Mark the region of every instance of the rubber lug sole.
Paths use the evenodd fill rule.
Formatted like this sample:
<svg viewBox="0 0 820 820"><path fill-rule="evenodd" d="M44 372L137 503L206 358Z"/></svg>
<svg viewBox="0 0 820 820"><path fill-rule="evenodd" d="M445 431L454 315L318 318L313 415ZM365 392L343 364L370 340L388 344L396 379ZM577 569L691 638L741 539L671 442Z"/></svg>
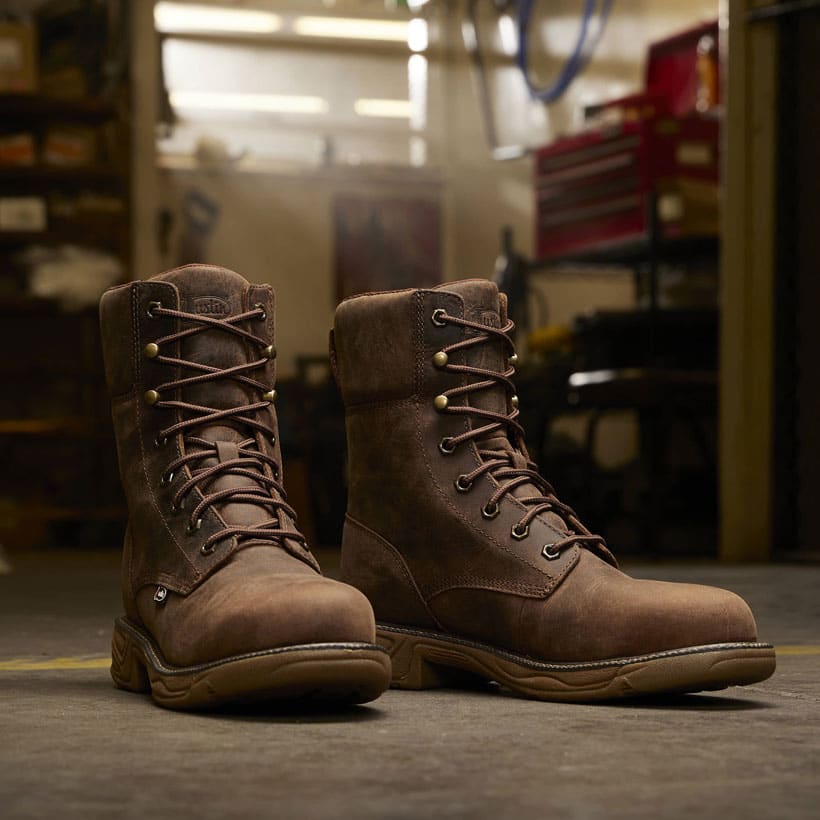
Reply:
<svg viewBox="0 0 820 820"><path fill-rule="evenodd" d="M656 694L687 693L722 689L735 685L746 685L765 680L773 674L776 664L774 646L763 643L729 643L689 647L637 656L589 662L555 663L541 662L490 646L444 634L416 630L392 625L377 624L377 641L389 651L392 664L391 686L402 689L424 689L461 685L465 673L498 683L526 697L543 700L586 702L618 699Z"/></svg>
<svg viewBox="0 0 820 820"><path fill-rule="evenodd" d="M390 660L387 652L379 645L367 643L322 643L292 646L234 656L210 663L188 667L173 667L165 661L149 635L124 618L117 618L113 630L111 675L117 687L131 692L150 693L155 702L164 707L185 710L214 708L228 704L292 701L321 701L342 704L357 704L372 701L388 688L390 680Z"/></svg>

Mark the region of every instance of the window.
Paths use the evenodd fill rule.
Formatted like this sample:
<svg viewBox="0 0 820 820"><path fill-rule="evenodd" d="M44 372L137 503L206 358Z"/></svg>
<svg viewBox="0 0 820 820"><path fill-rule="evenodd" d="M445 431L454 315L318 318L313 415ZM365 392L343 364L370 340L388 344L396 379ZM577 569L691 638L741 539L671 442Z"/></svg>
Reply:
<svg viewBox="0 0 820 820"><path fill-rule="evenodd" d="M253 171L290 165L313 167L360 164L425 166L440 161L440 97L441 66L429 56L437 35L435 22L403 12L386 17L362 17L283 13L247 6L242 9L160 2L155 9L155 24L162 37L162 66L174 123L157 138L161 164L167 165L226 160Z"/></svg>

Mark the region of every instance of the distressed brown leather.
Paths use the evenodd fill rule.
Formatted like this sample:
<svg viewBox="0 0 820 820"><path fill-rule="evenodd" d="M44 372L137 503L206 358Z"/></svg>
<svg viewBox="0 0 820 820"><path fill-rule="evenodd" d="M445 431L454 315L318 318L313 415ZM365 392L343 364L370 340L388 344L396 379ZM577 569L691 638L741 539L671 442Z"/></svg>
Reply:
<svg viewBox="0 0 820 820"><path fill-rule="evenodd" d="M273 518L269 509L229 498L204 509L200 529L187 533L190 510L208 493L246 486L254 480L224 472L189 493L183 511L172 511L173 495L192 474L189 466L182 467L166 487L161 481L171 461L203 447L182 431L157 443L158 432L184 419L180 409L147 405L144 392L171 381L192 376L192 372L145 356L145 345L184 330L187 324L177 318L148 315L151 302L159 302L165 308L218 317L238 315L261 305L266 318L244 322L253 334L274 345L274 295L271 287L251 285L237 274L219 267L190 265L106 291L100 305L103 348L122 479L129 510L122 565L123 602L128 619L153 637L169 664L188 666L244 653L286 646L327 642L372 642L375 636L372 609L360 591L322 576L292 517L279 508L277 526L294 537L230 537L216 542L210 555L200 553L207 538L232 526L254 527ZM223 369L260 359L249 341L211 328L164 346L162 355ZM193 436L214 445L215 454L196 463L200 470L237 457L239 442L252 437L257 450L274 458L281 474L280 444L234 418L196 427ZM180 387L171 398L218 410L248 405L261 399L253 387L228 377ZM251 375L272 388L276 381L274 355ZM274 403L253 412L253 417L277 431ZM158 586L168 591L163 601L154 600ZM265 475L274 475L266 464Z"/></svg>
<svg viewBox="0 0 820 820"><path fill-rule="evenodd" d="M342 578L368 595L378 622L439 631L549 661L591 661L708 644L756 640L756 623L746 603L732 592L708 587L633 579L622 573L603 543L572 543L552 561L542 555L543 548L575 533L563 516L553 511L536 514L526 538L514 540L510 530L528 509L521 499L532 495L533 486L524 484L502 498L498 516L488 521L480 508L500 484L492 474L483 474L467 493L457 491L454 481L482 464L478 444L505 452L520 465L528 459L522 443L497 432L484 441L464 443L447 456L438 449L441 440L472 430L473 417L436 411L433 397L477 378L444 371L433 364L434 353L479 331L448 324L440 328L431 320L435 309L497 329L507 323L505 299L491 282L472 279L428 290L408 290L354 297L338 306L331 342L334 367L345 405L349 463L349 496L342 551ZM450 362L502 372L508 353L499 341L494 340L453 355ZM499 386L462 396L461 402L499 412L510 412L511 397Z"/></svg>

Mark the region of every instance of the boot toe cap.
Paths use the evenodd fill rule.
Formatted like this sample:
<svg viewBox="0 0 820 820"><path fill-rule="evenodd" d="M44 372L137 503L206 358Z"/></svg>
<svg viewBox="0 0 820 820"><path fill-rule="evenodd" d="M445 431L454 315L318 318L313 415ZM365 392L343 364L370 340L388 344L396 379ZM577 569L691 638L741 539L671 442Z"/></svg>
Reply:
<svg viewBox="0 0 820 820"><path fill-rule="evenodd" d="M724 589L699 585L657 582L643 582L649 584L643 606L648 644L653 645L653 650L675 649L680 647L742 642L753 642L757 640L757 629L754 617L747 603L736 594Z"/></svg>
<svg viewBox="0 0 820 820"><path fill-rule="evenodd" d="M312 644L373 643L375 639L375 626L371 605L357 589L321 576L278 576L274 579L259 578L239 588L218 588L218 574L187 597L171 600L148 626L167 661L173 665L190 666L244 654L286 647Z"/></svg>

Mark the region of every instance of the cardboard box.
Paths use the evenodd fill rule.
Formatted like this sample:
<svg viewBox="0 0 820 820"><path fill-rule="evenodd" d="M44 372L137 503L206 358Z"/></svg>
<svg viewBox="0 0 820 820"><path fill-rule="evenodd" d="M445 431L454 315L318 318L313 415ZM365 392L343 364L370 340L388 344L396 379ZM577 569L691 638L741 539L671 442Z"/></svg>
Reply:
<svg viewBox="0 0 820 820"><path fill-rule="evenodd" d="M0 22L0 93L35 93L37 89L37 63L35 30L33 26L24 24Z"/></svg>
<svg viewBox="0 0 820 820"><path fill-rule="evenodd" d="M25 132L14 134L0 134L0 167L17 166L33 166L36 161L36 145L33 133Z"/></svg>
<svg viewBox="0 0 820 820"><path fill-rule="evenodd" d="M75 126L56 126L48 129L45 135L42 152L42 161L47 165L69 167L78 167L92 164L96 158L96 132L90 128Z"/></svg>
<svg viewBox="0 0 820 820"><path fill-rule="evenodd" d="M28 197L8 197L0 198L0 232L44 232L47 228L47 210L45 201L42 197L30 196Z"/></svg>

